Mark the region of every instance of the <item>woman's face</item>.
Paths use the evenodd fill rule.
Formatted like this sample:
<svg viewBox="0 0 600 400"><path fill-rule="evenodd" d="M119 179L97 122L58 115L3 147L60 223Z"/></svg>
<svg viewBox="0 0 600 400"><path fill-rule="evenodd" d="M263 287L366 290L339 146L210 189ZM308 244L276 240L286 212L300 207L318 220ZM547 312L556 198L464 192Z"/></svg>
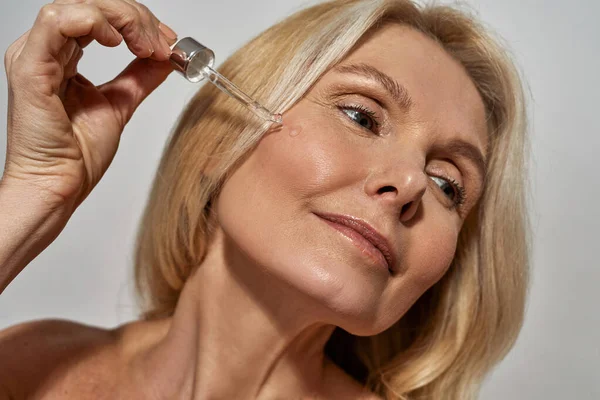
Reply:
<svg viewBox="0 0 600 400"><path fill-rule="evenodd" d="M414 302L444 274L454 257L459 232L466 216L480 197L484 176L483 167L487 138L484 105L474 85L462 67L436 43L419 32L400 25L388 25L371 35L344 60L320 79L301 101L284 114L284 127L273 129L263 137L255 150L225 184L216 204L218 222L225 236L252 267L267 268L274 275L317 300L331 318L330 322L358 335L373 335L386 329L398 320ZM366 222L387 240L389 248L382 252L351 238L353 230L326 221L333 215L342 215ZM369 243L373 235L363 233Z"/></svg>

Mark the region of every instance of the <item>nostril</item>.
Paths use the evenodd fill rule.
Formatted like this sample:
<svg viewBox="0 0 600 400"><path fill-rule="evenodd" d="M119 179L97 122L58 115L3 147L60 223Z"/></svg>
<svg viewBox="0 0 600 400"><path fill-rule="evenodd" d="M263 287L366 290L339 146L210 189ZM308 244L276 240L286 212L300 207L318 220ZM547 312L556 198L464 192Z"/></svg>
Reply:
<svg viewBox="0 0 600 400"><path fill-rule="evenodd" d="M379 188L379 193L393 192L397 191L395 187L393 186L385 186L380 189Z"/></svg>

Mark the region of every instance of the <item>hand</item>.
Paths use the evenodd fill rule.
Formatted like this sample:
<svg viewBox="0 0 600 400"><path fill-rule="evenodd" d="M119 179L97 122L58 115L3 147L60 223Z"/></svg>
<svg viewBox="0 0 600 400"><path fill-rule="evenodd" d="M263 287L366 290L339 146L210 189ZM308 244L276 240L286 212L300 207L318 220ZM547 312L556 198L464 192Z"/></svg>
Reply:
<svg viewBox="0 0 600 400"><path fill-rule="evenodd" d="M169 61L170 46L176 41L175 33L160 22L147 7L132 0L58 0L42 7L32 28L12 44L4 55L9 94L8 111L7 153L3 181L31 185L40 192L50 207L68 207L74 210L100 180L114 157L122 131L137 107L173 70ZM123 39L132 53L138 57L113 80L97 87L77 72L77 65L83 54L83 49L94 39L103 46L116 47Z"/></svg>

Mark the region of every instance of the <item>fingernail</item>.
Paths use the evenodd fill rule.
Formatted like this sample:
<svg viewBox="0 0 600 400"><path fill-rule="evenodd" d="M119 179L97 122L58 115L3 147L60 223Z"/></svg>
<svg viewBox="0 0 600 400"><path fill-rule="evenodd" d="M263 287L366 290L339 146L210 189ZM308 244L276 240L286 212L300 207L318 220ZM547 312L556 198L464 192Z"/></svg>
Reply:
<svg viewBox="0 0 600 400"><path fill-rule="evenodd" d="M159 24L159 29L164 33L166 37L172 40L176 40L177 38L177 34L169 27L165 24L161 22Z"/></svg>
<svg viewBox="0 0 600 400"><path fill-rule="evenodd" d="M146 31L145 34L149 51L149 53L150 53L148 57L152 56L153 55L155 51L154 46L152 43L152 41L149 34Z"/></svg>

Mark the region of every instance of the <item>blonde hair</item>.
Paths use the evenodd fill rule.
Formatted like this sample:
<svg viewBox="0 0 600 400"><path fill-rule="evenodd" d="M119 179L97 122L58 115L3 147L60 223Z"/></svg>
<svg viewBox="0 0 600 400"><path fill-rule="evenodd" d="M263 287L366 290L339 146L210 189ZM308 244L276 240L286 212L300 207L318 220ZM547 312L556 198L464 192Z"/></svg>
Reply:
<svg viewBox="0 0 600 400"><path fill-rule="evenodd" d="M486 186L477 207L470 213L461 232L454 261L444 277L424 294L398 322L382 333L369 337L357 337L337 327L325 349L328 356L357 380L385 399L472 399L476 397L481 381L494 365L502 359L514 343L522 324L528 280L528 227L525 199L526 124L522 89L519 76L507 53L479 22L467 13L447 6L419 6L408 0L337 0L323 3L300 11L265 31L240 49L221 65L220 71L268 107L283 113L297 102L328 69L342 60L366 33L386 23L404 23L431 37L462 64L480 92L488 114L490 140ZM209 223L210 205L227 177L253 148L267 129L267 125L250 118L249 113L210 85L205 85L189 103L178 121L163 155L139 231L135 268L136 285L143 309L142 319L172 316L182 287L193 269L201 264L206 253L212 228Z"/></svg>

